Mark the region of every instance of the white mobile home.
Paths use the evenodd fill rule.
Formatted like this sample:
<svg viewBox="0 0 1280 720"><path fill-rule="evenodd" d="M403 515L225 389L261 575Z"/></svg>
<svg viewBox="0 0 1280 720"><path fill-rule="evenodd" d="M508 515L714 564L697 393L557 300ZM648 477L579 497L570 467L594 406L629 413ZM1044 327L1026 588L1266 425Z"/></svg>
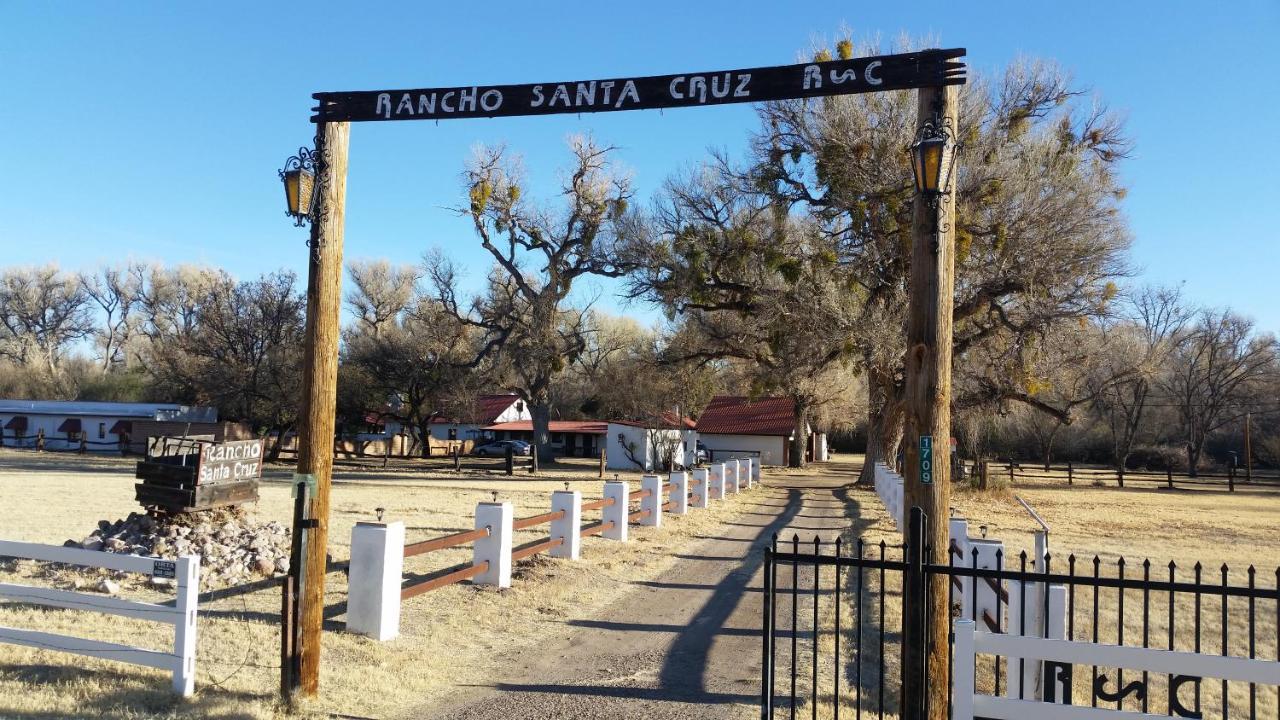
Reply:
<svg viewBox="0 0 1280 720"><path fill-rule="evenodd" d="M204 434L217 423L217 408L188 406L174 403L134 403L74 401L13 400L1 399L0 404L0 440L7 447L35 448L41 436L47 450L78 450L83 436L86 451L119 452L122 439L128 436L136 448L149 432L142 427L152 428L159 424L169 427L192 425L192 434Z"/></svg>

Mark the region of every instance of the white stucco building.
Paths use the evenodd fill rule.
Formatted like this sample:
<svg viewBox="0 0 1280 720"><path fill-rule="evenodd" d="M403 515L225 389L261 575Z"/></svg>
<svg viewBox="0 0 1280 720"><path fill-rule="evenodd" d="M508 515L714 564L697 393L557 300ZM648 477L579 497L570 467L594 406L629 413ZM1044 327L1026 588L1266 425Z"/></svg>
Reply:
<svg viewBox="0 0 1280 720"><path fill-rule="evenodd" d="M787 465L790 458L790 442L795 426L793 400L783 397L769 397L754 399L738 396L716 396L697 420L698 439L707 447L711 461L740 457L754 457L763 465ZM825 433L813 433L810 427L809 446L806 453L810 460L825 461L827 457Z"/></svg>
<svg viewBox="0 0 1280 720"><path fill-rule="evenodd" d="M606 466L611 469L652 471L663 468L667 455L674 455L676 463L686 466L693 466L692 453L697 436L693 422L686 418L677 424L673 415L668 415L659 420L650 422L626 421L609 421L606 435Z"/></svg>

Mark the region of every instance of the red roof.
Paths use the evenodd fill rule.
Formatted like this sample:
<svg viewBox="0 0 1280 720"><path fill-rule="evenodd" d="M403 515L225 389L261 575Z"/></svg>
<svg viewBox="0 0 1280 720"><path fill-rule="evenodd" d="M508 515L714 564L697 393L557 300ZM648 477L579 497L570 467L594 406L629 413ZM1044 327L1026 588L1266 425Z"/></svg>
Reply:
<svg viewBox="0 0 1280 720"><path fill-rule="evenodd" d="M603 435L607 433L607 422L601 421L563 421L551 420L549 424L549 431L559 433L565 432L582 434ZM533 432L532 420L522 420L500 423L483 428L488 431L517 431Z"/></svg>
<svg viewBox="0 0 1280 720"><path fill-rule="evenodd" d="M676 417L674 413L668 411L661 414L660 418L654 418L647 420L610 420L611 423L636 427L649 428L661 427L664 428L677 428L678 426ZM687 417L682 417L680 423L684 429L694 429L696 425L695 421Z"/></svg>
<svg viewBox="0 0 1280 720"><path fill-rule="evenodd" d="M794 401L784 397L767 397L754 400L739 396L717 396L712 400L697 421L696 429L701 434L726 434L788 436L794 431Z"/></svg>
<svg viewBox="0 0 1280 720"><path fill-rule="evenodd" d="M461 423L472 424L481 424L492 423L508 408L521 398L516 394L505 394L484 395L477 397L474 408L474 414L471 420L462 420L458 418L450 418L438 417L432 420L433 423L457 424Z"/></svg>

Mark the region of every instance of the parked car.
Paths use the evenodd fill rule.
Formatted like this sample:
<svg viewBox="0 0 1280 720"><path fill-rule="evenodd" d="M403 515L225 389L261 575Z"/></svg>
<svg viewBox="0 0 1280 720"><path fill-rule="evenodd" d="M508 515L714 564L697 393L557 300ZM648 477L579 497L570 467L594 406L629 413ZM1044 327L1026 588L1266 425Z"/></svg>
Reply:
<svg viewBox="0 0 1280 720"><path fill-rule="evenodd" d="M531 454L531 445L525 441L515 440L489 441L476 446L472 451L472 456L487 457L493 456L504 457L509 447L514 455L527 456Z"/></svg>
<svg viewBox="0 0 1280 720"><path fill-rule="evenodd" d="M707 448L703 442L699 440L700 441L696 441L695 450L695 464L700 465L706 463L709 458L709 453Z"/></svg>

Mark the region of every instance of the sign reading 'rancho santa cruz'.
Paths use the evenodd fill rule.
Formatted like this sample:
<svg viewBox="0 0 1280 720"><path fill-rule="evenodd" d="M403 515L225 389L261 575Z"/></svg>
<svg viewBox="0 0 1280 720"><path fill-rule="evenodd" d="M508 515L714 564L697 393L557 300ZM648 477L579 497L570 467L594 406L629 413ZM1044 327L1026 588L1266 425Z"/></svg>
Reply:
<svg viewBox="0 0 1280 720"><path fill-rule="evenodd" d="M759 68L643 77L549 83L371 91L315 93L318 103L313 122L431 120L571 113L607 112L753 102L959 84L965 83L964 64L956 60L965 54L965 49L949 49Z"/></svg>

